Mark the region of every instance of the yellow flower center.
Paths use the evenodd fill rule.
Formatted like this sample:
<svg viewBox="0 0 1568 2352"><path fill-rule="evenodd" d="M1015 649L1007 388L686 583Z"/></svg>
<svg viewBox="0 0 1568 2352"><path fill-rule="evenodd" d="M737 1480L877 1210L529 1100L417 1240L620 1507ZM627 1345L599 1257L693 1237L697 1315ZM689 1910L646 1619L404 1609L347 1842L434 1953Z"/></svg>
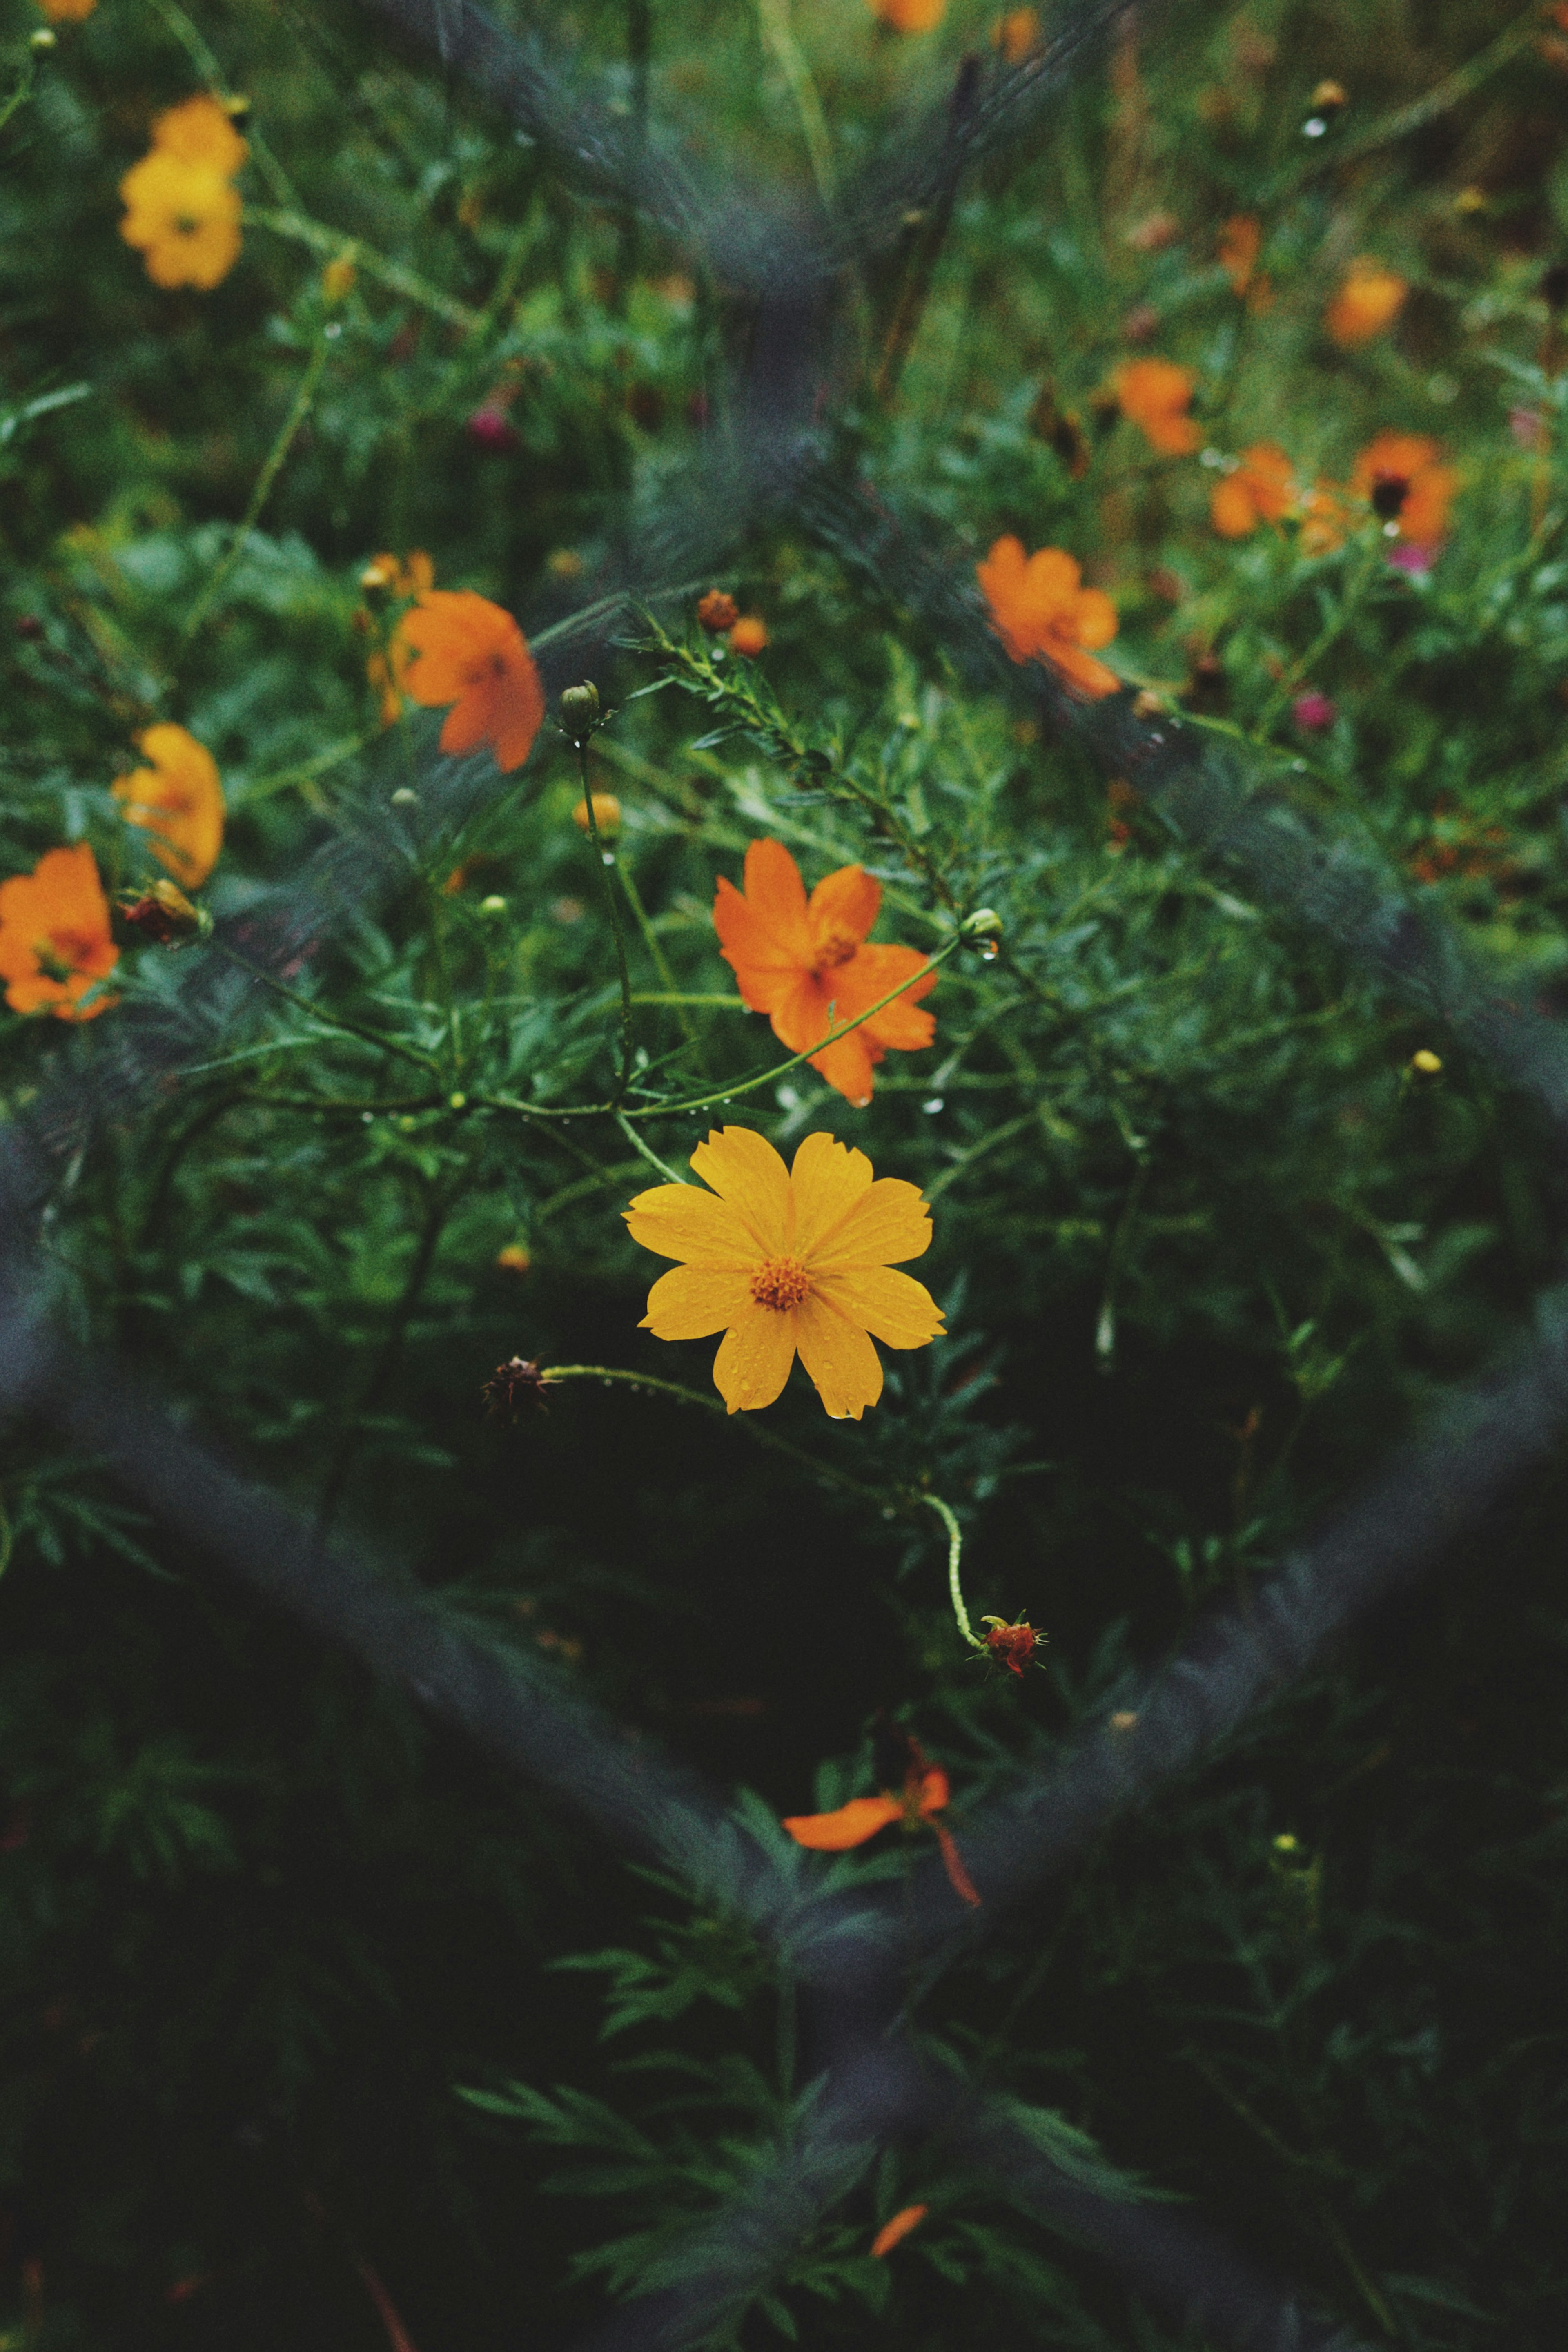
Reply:
<svg viewBox="0 0 1568 2352"><path fill-rule="evenodd" d="M798 1306L809 1294L810 1286L809 1275L800 1261L791 1255L766 1260L752 1272L749 1285L752 1297L758 1304L778 1312Z"/></svg>
<svg viewBox="0 0 1568 2352"><path fill-rule="evenodd" d="M819 971L836 969L853 959L862 942L854 935L836 929L827 932L818 944L817 967Z"/></svg>

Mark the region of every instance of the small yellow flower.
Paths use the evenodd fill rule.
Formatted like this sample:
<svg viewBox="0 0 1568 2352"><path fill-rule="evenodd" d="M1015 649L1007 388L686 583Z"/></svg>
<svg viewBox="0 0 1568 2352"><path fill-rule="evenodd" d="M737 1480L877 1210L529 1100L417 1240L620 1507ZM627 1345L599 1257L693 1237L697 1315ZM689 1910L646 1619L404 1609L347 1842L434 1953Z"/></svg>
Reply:
<svg viewBox="0 0 1568 2352"><path fill-rule="evenodd" d="M153 150L173 156L185 163L213 171L226 179L234 176L245 163L249 152L246 142L239 136L226 110L214 98L201 93L159 114L152 122L151 134Z"/></svg>
<svg viewBox="0 0 1568 2352"><path fill-rule="evenodd" d="M135 740L150 763L116 778L111 788L127 822L150 833L154 855L184 889L198 887L217 863L223 838L225 806L220 773L210 751L179 724L162 723L143 730Z"/></svg>
<svg viewBox="0 0 1568 2352"><path fill-rule="evenodd" d="M241 252L241 199L226 179L208 167L183 163L176 156L155 149L124 175L119 191L128 209L120 229L124 242L144 252L146 272L153 283L167 289L188 285L210 291L227 275Z"/></svg>
<svg viewBox="0 0 1568 2352"><path fill-rule="evenodd" d="M713 1131L689 1162L712 1191L674 1183L639 1193L624 1214L633 1238L656 1254L682 1261L654 1284L643 1326L664 1340L693 1339L725 1332L714 1366L714 1381L730 1412L766 1408L780 1394L798 1352L831 1417L858 1419L881 1395L883 1373L872 1336L898 1349L924 1347L942 1332L943 1316L924 1286L894 1267L927 1250L933 1228L917 1187L893 1178L874 1181L871 1160L820 1131L803 1139L789 1170L771 1144L752 1129L731 1127Z"/></svg>

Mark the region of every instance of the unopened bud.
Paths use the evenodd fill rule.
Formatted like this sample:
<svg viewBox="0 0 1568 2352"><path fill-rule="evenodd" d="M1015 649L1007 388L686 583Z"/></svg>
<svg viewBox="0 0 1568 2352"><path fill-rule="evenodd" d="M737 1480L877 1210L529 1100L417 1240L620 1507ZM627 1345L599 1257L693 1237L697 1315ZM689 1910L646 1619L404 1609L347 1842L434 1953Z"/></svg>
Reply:
<svg viewBox="0 0 1568 2352"><path fill-rule="evenodd" d="M46 52L57 47L57 36L53 30L46 26L36 29L29 37L29 47L36 52Z"/></svg>
<svg viewBox="0 0 1568 2352"><path fill-rule="evenodd" d="M412 787L404 786L397 789L391 794L391 804L395 807L413 807L418 805L418 794Z"/></svg>
<svg viewBox="0 0 1568 2352"><path fill-rule="evenodd" d="M999 936L1004 929L1002 919L993 908L982 908L966 918L959 927L962 936L972 939L986 939Z"/></svg>
<svg viewBox="0 0 1568 2352"><path fill-rule="evenodd" d="M1436 1075L1441 1071L1443 1065L1440 1056L1430 1049L1422 1048L1416 1051L1411 1057L1410 1066L1412 1070L1427 1076Z"/></svg>
<svg viewBox="0 0 1568 2352"><path fill-rule="evenodd" d="M507 902L504 896L491 894L481 900L478 911L483 915L488 917L495 917L504 914L507 910Z"/></svg>
<svg viewBox="0 0 1568 2352"><path fill-rule="evenodd" d="M171 949L212 930L212 919L205 909L198 908L172 882L162 878L151 884L145 891L128 890L117 895L113 904L125 924L144 940Z"/></svg>
<svg viewBox="0 0 1568 2352"><path fill-rule="evenodd" d="M570 740L579 746L586 743L599 723L601 708L596 688L589 681L562 691L560 698L560 709L563 727Z"/></svg>

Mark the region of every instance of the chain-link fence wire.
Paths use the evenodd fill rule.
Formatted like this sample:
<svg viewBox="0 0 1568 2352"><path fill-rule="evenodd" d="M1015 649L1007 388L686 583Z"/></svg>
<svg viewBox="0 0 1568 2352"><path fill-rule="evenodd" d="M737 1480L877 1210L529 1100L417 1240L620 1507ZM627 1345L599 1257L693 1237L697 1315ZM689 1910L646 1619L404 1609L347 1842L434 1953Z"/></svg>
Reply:
<svg viewBox="0 0 1568 2352"><path fill-rule="evenodd" d="M745 1916L802 1989L816 2095L775 2164L671 2256L673 2276L594 2336L600 2347L686 2344L746 2305L893 2137L932 2133L1027 2210L1101 2253L1132 2289L1240 2352L1349 2352L1350 2342L1169 2206L1104 2193L1021 2136L1005 2104L937 2082L909 2037L909 1971L925 1990L1000 1914L1172 1773L1190 1769L1379 1599L1417 1574L1552 1449L1568 1415L1568 1294L1542 1297L1531 1341L1466 1394L1240 1607L1223 1610L1046 1773L1022 1768L965 1840L984 1913L967 1914L934 1864L916 1871L908 1914L878 1892L821 1901L804 1856L747 1828L716 1792L385 1564L358 1557L175 1425L130 1371L74 1349L51 1318L35 1241L57 1188L105 1118L122 1117L199 1072L418 868L423 845L478 809L497 788L487 761L442 761L425 753L412 809L390 805L390 773L372 759L361 793L298 873L218 929L206 957L166 965L106 1031L66 1042L50 1085L0 1139L0 1410L30 1412L107 1465L171 1536L190 1544L626 1848L680 1875L695 1899ZM654 125L625 117L553 62L541 37L506 31L468 0L365 0L549 152L567 183L588 198L636 209L752 301L735 434L702 443L685 486L629 523L580 610L538 642L549 688L606 657L632 605L684 597L746 536L782 511L862 576L867 597L919 617L976 684L1028 694L1056 731L1136 788L1200 854L1237 866L1281 914L1321 933L1382 987L1437 1016L1560 1125L1568 1114L1568 1043L1474 971L1453 933L1414 904L1374 851L1292 802L1281 775L1252 776L1233 744L1126 694L1085 709L1042 669L1003 660L972 592L972 554L850 480L834 459L822 385L843 271L921 231L976 160L1027 140L1126 4L1087 5L1037 57L1012 69L967 60L956 90L866 170L830 216L778 193L711 186ZM558 1118L518 1102L510 1116Z"/></svg>

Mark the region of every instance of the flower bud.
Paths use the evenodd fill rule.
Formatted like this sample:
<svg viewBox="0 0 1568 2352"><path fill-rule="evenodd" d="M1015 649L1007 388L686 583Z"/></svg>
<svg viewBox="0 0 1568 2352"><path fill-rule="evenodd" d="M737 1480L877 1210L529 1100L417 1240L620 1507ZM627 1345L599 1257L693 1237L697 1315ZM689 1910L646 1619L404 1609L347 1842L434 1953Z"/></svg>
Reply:
<svg viewBox="0 0 1568 2352"><path fill-rule="evenodd" d="M161 877L144 891L128 890L118 894L113 903L123 922L145 940L172 949L212 929L212 917L196 906L171 881Z"/></svg>
<svg viewBox="0 0 1568 2352"><path fill-rule="evenodd" d="M696 609L698 621L705 629L715 635L723 635L734 626L739 618L738 608L734 599L726 592L715 589L707 591L699 601Z"/></svg>
<svg viewBox="0 0 1568 2352"><path fill-rule="evenodd" d="M1425 1076L1434 1076L1440 1072L1443 1066L1440 1056L1430 1049L1424 1048L1416 1051L1411 1057L1410 1066L1412 1070Z"/></svg>
<svg viewBox="0 0 1568 2352"><path fill-rule="evenodd" d="M36 52L46 52L57 47L57 36L53 30L46 26L34 30L29 37L29 47Z"/></svg>
<svg viewBox="0 0 1568 2352"><path fill-rule="evenodd" d="M1002 919L993 908L983 908L975 911L962 921L959 927L962 936L971 939L986 939L999 936L1004 929Z"/></svg>
<svg viewBox="0 0 1568 2352"><path fill-rule="evenodd" d="M391 804L395 807L404 808L418 806L419 795L412 787L404 786L397 789L391 794Z"/></svg>
<svg viewBox="0 0 1568 2352"><path fill-rule="evenodd" d="M601 708L597 690L592 682L586 682L564 690L560 698L560 711L564 730L569 739L580 747L588 741L599 723Z"/></svg>

